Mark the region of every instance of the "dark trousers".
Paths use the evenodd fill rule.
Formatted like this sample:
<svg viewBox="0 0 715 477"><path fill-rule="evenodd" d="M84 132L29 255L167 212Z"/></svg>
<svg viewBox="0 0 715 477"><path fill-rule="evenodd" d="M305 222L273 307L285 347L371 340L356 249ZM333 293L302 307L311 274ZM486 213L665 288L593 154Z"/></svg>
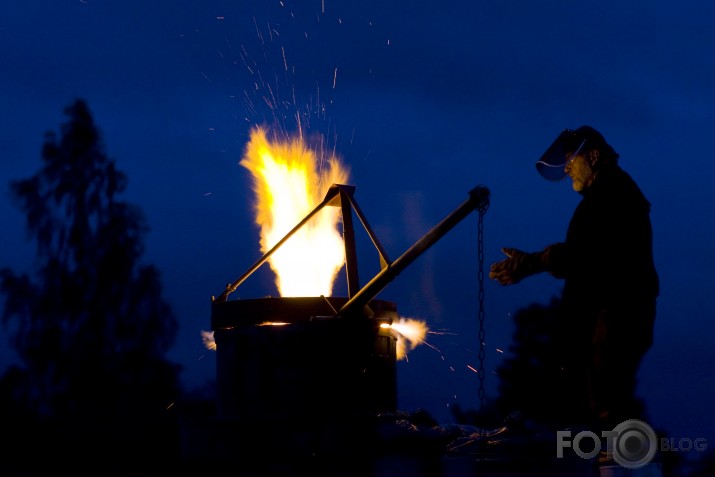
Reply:
<svg viewBox="0 0 715 477"><path fill-rule="evenodd" d="M565 327L560 339L562 354L561 382L565 399L564 417L581 425L609 430L627 419L644 419L644 406L636 394L638 371L643 357L652 345L655 303L646 305L620 307L616 310L600 310L594 313L583 313L577 323L571 322L570 327Z"/></svg>

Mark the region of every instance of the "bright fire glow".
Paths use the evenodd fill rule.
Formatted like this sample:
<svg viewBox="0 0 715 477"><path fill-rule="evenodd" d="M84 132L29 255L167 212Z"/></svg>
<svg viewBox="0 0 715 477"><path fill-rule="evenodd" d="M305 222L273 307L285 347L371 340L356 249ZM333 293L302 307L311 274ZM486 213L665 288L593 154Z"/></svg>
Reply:
<svg viewBox="0 0 715 477"><path fill-rule="evenodd" d="M257 127L252 130L251 137L240 164L248 169L253 175L256 198L256 222L260 228L260 243L263 254L269 250L302 220L322 201L330 186L334 184L347 184L348 171L334 155L327 158L327 168L321 168L315 153L308 148L300 137L285 141L269 141L264 130ZM344 244L337 227L341 211L336 207L326 207L276 250L268 261L276 275L276 284L281 296L331 296L334 281L345 260ZM407 353L419 345L425 343L424 338L429 330L425 322L409 318L401 318L396 322L379 326L391 328L396 337L396 360L406 359ZM201 332L205 347L216 350L213 332ZM281 322L265 322L260 326L282 326L288 324Z"/></svg>
<svg viewBox="0 0 715 477"><path fill-rule="evenodd" d="M400 360L405 358L408 352L424 342L424 339L428 331L428 328L425 322L409 318L400 318L398 322L393 322L391 328L398 334L396 346L396 358Z"/></svg>
<svg viewBox="0 0 715 477"><path fill-rule="evenodd" d="M349 175L348 171L333 154L319 162L315 152L309 149L301 137L285 140L269 141L263 128L257 127L252 130L250 139L240 164L248 169L253 175L253 185L256 196L256 223L260 228L260 246L263 253L268 251L302 220L322 201L330 186L334 184L347 184ZM276 284L280 295L285 297L331 295L335 277L345 261L344 243L337 227L340 217L340 209L336 207L325 207L271 255L268 261L276 276Z"/></svg>

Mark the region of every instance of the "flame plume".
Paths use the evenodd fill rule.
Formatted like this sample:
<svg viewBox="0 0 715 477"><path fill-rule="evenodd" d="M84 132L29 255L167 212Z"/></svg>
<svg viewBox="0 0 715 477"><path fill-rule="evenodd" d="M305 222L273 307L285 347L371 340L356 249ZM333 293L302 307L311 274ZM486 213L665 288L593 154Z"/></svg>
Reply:
<svg viewBox="0 0 715 477"><path fill-rule="evenodd" d="M319 163L315 152L309 149L301 137L280 141L269 141L263 128L256 127L251 131L251 136L240 164L252 172L255 195L256 223L260 229L260 245L262 253L266 253L321 202L331 185L348 183L349 170L332 154ZM269 263L276 275L276 285L281 296L331 296L334 281L345 260L344 244L337 227L340 217L340 210L336 207L325 207L279 248L269 259Z"/></svg>
<svg viewBox="0 0 715 477"><path fill-rule="evenodd" d="M262 253L267 252L314 209L316 205L322 201L332 184L348 184L349 170L333 155L317 154L306 145L301 135L287 140L269 140L266 131L260 127L254 127L240 164L251 172L255 197L255 221L260 229L260 245ZM334 281L345 260L344 242L337 228L340 218L340 209L336 207L325 207L272 254L268 261L276 276L276 285L281 296L286 297L315 296L331 296ZM423 343L428 329L426 323L418 320L403 318L389 326L398 336L396 355L397 360L405 359L408 352ZM215 342L208 336L203 336L206 346L215 350Z"/></svg>

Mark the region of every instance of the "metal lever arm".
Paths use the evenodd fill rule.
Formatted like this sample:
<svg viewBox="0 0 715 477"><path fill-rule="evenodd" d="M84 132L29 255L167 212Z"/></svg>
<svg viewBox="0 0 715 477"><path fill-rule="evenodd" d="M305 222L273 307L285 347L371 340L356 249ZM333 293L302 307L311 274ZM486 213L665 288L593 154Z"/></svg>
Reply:
<svg viewBox="0 0 715 477"><path fill-rule="evenodd" d="M344 316L350 315L354 313L361 313L363 308L398 275L408 266L430 247L440 239L469 214L476 209L486 209L489 203L490 193L486 187L479 185L470 191L468 199L447 216L399 257L390 263L377 274L347 302L340 309L338 314Z"/></svg>

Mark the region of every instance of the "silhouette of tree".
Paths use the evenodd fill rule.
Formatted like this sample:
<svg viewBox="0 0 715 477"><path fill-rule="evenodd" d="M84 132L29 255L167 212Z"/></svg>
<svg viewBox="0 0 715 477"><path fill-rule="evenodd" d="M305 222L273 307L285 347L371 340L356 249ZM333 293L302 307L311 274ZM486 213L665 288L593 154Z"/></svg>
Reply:
<svg viewBox="0 0 715 477"><path fill-rule="evenodd" d="M561 364L573 358L573 347L580 344L567 334L573 331L578 324L567 325L561 317L561 298L553 297L548 305L534 304L518 310L514 317L515 328L509 355L497 371L499 378L499 392L496 406L502 415L518 412L525 418L553 428L563 429L569 426L594 424L588 421L588 394L586 376L568 376L562 373ZM645 404L641 398L638 402L640 415L645 416Z"/></svg>
<svg viewBox="0 0 715 477"><path fill-rule="evenodd" d="M69 119L61 128L61 137L48 131L42 150L42 168L30 178L11 182L11 195L25 214L28 235L37 245L37 269L34 275L18 274L6 268L0 271L0 290L6 296L2 317L22 365L8 370L0 384L6 421L12 424L18 456L29 445L34 456L40 445L43 453L53 456L55 469L77 469L82 462L103 460L115 469L136 460L166 456L174 447L170 405L179 391L178 366L164 358L175 339L178 325L169 304L161 297L160 272L153 266L139 264L143 249L143 236L147 230L141 210L117 198L127 185L127 178L105 154L101 138L86 103L79 99L64 110Z"/></svg>
<svg viewBox="0 0 715 477"><path fill-rule="evenodd" d="M555 425L558 420L566 415L567 410L564 406L569 400L562 394L563 387L559 380L559 361L556 338L556 323L560 300L554 297L549 305L533 304L516 312L514 316L515 329L509 355L497 371L499 378L499 386L498 407L502 413L519 412L523 417L548 425Z"/></svg>

